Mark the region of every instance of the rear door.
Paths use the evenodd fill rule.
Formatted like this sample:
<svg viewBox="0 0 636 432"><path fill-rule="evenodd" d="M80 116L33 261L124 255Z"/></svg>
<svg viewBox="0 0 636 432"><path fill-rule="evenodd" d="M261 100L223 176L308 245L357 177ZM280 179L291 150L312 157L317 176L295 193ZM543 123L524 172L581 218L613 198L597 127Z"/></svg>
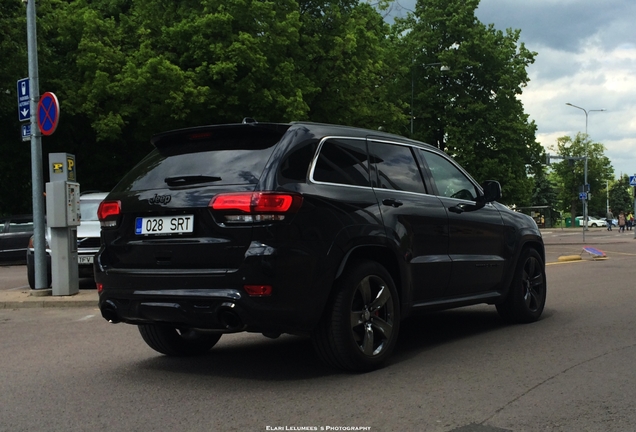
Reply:
<svg viewBox="0 0 636 432"><path fill-rule="evenodd" d="M369 152L372 165L372 181L388 236L409 268L410 285L412 289L412 301L415 306L440 297L447 286L451 267L448 251L447 215L439 199L427 191L414 153L415 149L407 145L369 139Z"/></svg>

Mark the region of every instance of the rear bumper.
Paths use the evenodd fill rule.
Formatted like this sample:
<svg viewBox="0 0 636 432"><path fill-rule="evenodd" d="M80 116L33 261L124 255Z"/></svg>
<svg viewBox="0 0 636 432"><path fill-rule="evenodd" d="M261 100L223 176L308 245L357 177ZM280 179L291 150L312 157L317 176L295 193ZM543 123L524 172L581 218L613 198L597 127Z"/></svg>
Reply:
<svg viewBox="0 0 636 432"><path fill-rule="evenodd" d="M95 269L95 279L100 290L99 306L104 318L112 322L123 322L131 324L165 324L177 327L205 329L226 333L242 331L290 333L306 333L312 330L318 322L329 294L333 273L318 268L309 256L299 264L297 255L288 259L278 256L275 263L266 258L256 257L247 261L242 268L223 271L180 269L156 271L140 269L135 270L105 269L100 267L98 254ZM272 296L249 296L244 288L245 284L272 285Z"/></svg>

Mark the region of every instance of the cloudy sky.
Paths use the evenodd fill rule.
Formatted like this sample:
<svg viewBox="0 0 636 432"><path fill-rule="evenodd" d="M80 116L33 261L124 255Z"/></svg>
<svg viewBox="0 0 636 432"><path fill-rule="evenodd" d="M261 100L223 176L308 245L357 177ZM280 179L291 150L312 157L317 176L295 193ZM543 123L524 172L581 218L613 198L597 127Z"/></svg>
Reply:
<svg viewBox="0 0 636 432"><path fill-rule="evenodd" d="M570 103L588 111L588 133L593 141L603 143L617 177L623 174L636 175L636 0L481 0L476 16L484 24L493 23L497 29L513 28L522 30L520 40L525 43L527 48L538 53L535 63L528 68L531 80L521 97L526 113L538 124L537 139L550 152L549 147L555 144L558 137L568 135L573 137L578 132L585 132L586 116L584 111L565 104ZM403 10L413 9L416 0L396 0ZM393 12L400 14L398 5Z"/></svg>

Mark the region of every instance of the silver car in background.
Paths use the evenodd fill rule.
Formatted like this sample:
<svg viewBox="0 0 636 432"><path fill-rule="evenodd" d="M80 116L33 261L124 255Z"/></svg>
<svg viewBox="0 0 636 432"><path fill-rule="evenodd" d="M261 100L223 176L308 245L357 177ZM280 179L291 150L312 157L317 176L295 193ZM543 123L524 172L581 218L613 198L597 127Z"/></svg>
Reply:
<svg viewBox="0 0 636 432"><path fill-rule="evenodd" d="M93 260L100 247L100 223L97 217L97 210L101 202L106 197L107 193L99 192L87 192L80 195L80 224L77 228L78 270L78 274L80 278L93 277ZM35 289L34 252L33 245L33 238L31 238L27 252L27 273L29 285L33 289ZM50 229L47 228L46 235L47 288L51 286L51 251L49 247L50 233Z"/></svg>

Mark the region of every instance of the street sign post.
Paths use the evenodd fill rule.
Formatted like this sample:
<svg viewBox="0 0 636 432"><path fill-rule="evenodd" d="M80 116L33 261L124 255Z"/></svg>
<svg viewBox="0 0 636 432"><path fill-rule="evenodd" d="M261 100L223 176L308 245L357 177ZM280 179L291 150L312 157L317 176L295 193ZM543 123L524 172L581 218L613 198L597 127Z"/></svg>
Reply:
<svg viewBox="0 0 636 432"><path fill-rule="evenodd" d="M51 135L56 129L59 119L59 105L56 95L50 92L46 92L41 97L37 109L38 119L38 126L42 134L46 136Z"/></svg>
<svg viewBox="0 0 636 432"><path fill-rule="evenodd" d="M19 117L19 121L29 121L31 116L30 107L30 91L29 78L24 78L17 81L18 108Z"/></svg>

